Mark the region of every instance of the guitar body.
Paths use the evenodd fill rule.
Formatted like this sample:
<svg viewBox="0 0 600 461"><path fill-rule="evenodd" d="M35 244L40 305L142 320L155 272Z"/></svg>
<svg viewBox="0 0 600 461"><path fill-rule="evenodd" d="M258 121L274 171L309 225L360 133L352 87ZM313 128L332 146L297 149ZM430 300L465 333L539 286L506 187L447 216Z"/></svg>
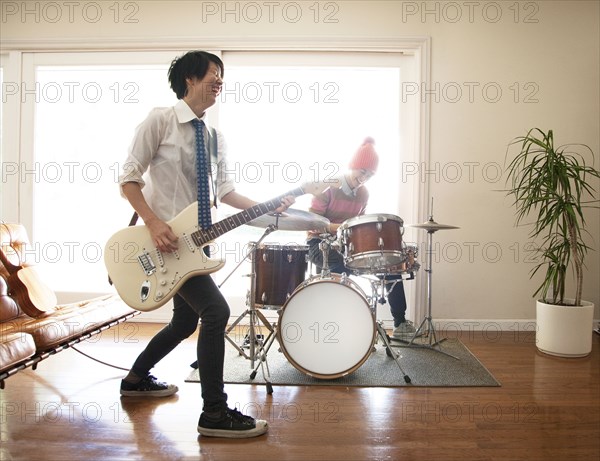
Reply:
<svg viewBox="0 0 600 461"><path fill-rule="evenodd" d="M38 274L33 267L22 267L17 271L8 276L8 283L11 294L16 300L22 311L31 317L38 317L50 311L54 310L57 304L57 298L53 290L47 287L41 280Z"/></svg>
<svg viewBox="0 0 600 461"><path fill-rule="evenodd" d="M209 243L196 246L191 237L193 233L198 232L197 217L197 205L195 201L168 223L179 239L177 253L162 253L154 247L147 226L131 226L120 230L111 237L105 246L104 259L108 273L119 295L125 303L136 310L149 311L159 308L170 300L185 281L196 275L210 274L222 268L225 264L224 260L207 257L203 250Z"/></svg>
<svg viewBox="0 0 600 461"><path fill-rule="evenodd" d="M225 263L222 259L214 259L206 256L203 249L220 236L229 231L277 209L281 204L281 199L286 195L298 196L308 193L316 194L321 193L327 188L340 183L339 179L331 179L326 182L317 182L307 183L274 199L256 205L211 225L208 230L198 228L197 202L192 203L168 223L179 239L177 253L162 254L153 244L149 231L146 226L130 226L115 233L106 244L104 252L104 259L109 276L123 301L135 310L150 311L162 306L172 298L184 282L193 276L209 274L222 268Z"/></svg>
<svg viewBox="0 0 600 461"><path fill-rule="evenodd" d="M10 294L17 303L22 311L31 317L38 317L50 311L54 311L58 303L56 295L53 290L49 288L39 276L36 270L31 266L22 266L20 260L20 251L13 246L13 240L10 227L2 222L2 226L6 229L6 234L9 238L5 245L14 252L15 257L19 259L19 265L13 264L5 253L3 248L0 248L0 261L8 274L7 282Z"/></svg>

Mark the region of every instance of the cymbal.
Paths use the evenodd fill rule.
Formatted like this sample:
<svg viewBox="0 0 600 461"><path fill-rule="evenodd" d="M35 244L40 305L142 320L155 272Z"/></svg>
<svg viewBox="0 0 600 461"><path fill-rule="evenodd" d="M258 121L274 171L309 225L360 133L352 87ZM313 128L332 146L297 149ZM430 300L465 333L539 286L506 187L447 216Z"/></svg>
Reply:
<svg viewBox="0 0 600 461"><path fill-rule="evenodd" d="M276 226L277 230L296 231L306 231L313 230L317 231L321 230L326 231L330 223L328 219L315 213L311 213L306 211L289 208L281 213L272 212L261 216L247 223L249 226L265 228L271 225Z"/></svg>
<svg viewBox="0 0 600 461"><path fill-rule="evenodd" d="M410 227L424 229L430 232L434 232L438 230L460 229L459 227L448 225L438 223L433 220L434 219L430 219L426 222L419 224L409 225L406 227Z"/></svg>

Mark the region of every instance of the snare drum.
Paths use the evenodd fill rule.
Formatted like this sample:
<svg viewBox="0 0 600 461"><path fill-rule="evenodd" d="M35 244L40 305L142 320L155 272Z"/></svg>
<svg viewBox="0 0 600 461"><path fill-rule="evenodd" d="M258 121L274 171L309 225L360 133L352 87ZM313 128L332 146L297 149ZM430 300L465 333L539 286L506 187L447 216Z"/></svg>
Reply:
<svg viewBox="0 0 600 461"><path fill-rule="evenodd" d="M365 294L357 284L344 276L333 273L328 277L314 276L300 285L290 297L280 312L278 326L278 338L282 351L293 366L305 374L320 379L335 379L351 373L360 367L369 357L376 338L376 323Z"/></svg>
<svg viewBox="0 0 600 461"><path fill-rule="evenodd" d="M305 280L308 257L308 245L293 245L261 244L255 249L253 263L255 274L255 281L254 302L257 307L269 309L277 309L284 305L287 299L300 283Z"/></svg>
<svg viewBox="0 0 600 461"><path fill-rule="evenodd" d="M345 221L338 230L341 236L345 265L359 273L373 273L401 263L405 256L402 251L403 220L397 216L382 214L372 214L359 216Z"/></svg>
<svg viewBox="0 0 600 461"><path fill-rule="evenodd" d="M411 275L411 278L414 278L414 273L418 271L420 267L420 263L416 259L418 255L418 250L417 246L413 245L405 245L403 249L404 256L404 261L398 265L389 267L386 272L393 275L396 274L400 274L404 275L406 274Z"/></svg>

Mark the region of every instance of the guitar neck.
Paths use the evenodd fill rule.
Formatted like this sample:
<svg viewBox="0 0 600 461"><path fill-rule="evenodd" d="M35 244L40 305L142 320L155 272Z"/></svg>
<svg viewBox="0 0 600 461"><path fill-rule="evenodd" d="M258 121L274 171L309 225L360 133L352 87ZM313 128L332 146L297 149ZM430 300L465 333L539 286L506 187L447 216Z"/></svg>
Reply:
<svg viewBox="0 0 600 461"><path fill-rule="evenodd" d="M0 261L4 266L9 274L11 275L17 272L22 267L12 264L6 256L1 247L0 248Z"/></svg>
<svg viewBox="0 0 600 461"><path fill-rule="evenodd" d="M260 203L226 218L212 225L207 229L201 229L191 234L192 239L196 245L200 246L218 238L228 232L259 217L280 207L282 198L291 195L297 197L305 193L303 189L299 187L273 199Z"/></svg>

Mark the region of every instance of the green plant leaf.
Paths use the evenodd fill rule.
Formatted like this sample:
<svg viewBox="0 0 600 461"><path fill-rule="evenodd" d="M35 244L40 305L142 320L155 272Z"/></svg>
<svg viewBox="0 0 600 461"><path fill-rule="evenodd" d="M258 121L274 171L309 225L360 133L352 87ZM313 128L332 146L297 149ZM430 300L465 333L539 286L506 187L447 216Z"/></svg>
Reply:
<svg viewBox="0 0 600 461"><path fill-rule="evenodd" d="M531 278L541 269L545 270L544 279L533 295L546 299L551 291L553 302L564 302L566 278L571 266L576 282L575 300L578 305L581 299L584 259L590 248L582 239L585 225L585 208L599 209L598 200L591 179L600 178L600 173L593 165L594 155L590 147L582 143L554 147L554 130L544 131L538 128L532 128L523 136L515 138L508 144L506 160L512 148L519 147L511 160L505 161L508 187L504 192L512 197L515 209L516 225L526 225L530 227L529 238L542 241L537 251L541 260L530 272ZM591 165L586 163L586 156L592 159Z"/></svg>

